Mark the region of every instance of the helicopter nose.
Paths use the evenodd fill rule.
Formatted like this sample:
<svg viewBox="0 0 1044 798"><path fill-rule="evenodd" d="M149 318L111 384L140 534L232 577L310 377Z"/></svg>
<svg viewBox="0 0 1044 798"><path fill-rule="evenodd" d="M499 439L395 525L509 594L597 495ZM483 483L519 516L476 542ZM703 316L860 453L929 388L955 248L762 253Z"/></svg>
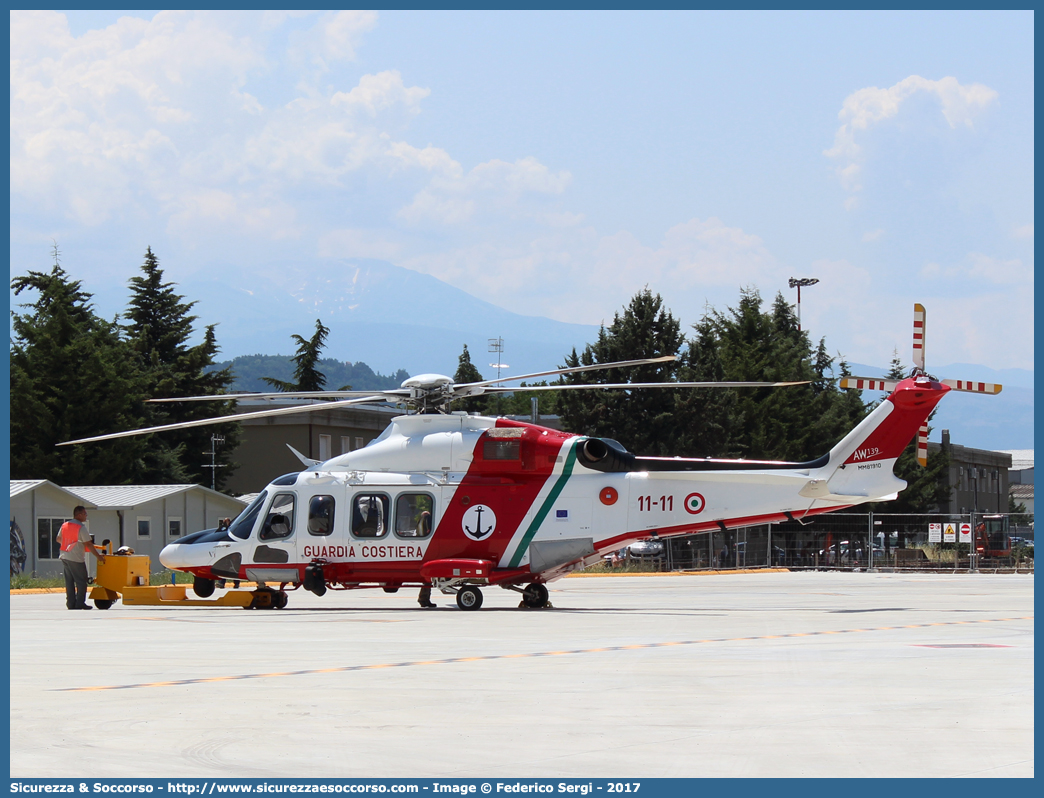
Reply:
<svg viewBox="0 0 1044 798"><path fill-rule="evenodd" d="M160 562L165 568L175 568L186 564L184 558L181 544L173 543L164 547L161 551L159 556Z"/></svg>

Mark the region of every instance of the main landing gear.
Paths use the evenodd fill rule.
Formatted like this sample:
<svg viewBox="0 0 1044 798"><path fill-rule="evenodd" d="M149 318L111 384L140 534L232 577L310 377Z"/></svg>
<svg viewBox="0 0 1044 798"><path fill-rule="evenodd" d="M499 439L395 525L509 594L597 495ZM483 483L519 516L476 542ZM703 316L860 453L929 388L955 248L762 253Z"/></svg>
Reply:
<svg viewBox="0 0 1044 798"><path fill-rule="evenodd" d="M541 608L549 606L549 592L546 586L540 583L531 583L522 590L522 605L528 608Z"/></svg>
<svg viewBox="0 0 1044 798"><path fill-rule="evenodd" d="M477 586L471 585L466 585L458 590L456 594L456 602L459 608L466 611L478 610L482 606L483 598L481 591Z"/></svg>
<svg viewBox="0 0 1044 798"><path fill-rule="evenodd" d="M455 593L457 606L460 610L471 611L480 609L483 603L483 595L478 585L464 585L457 587L451 584L441 585L436 585L444 593ZM515 585L502 586L521 594L522 600L519 606L534 609L551 607L548 589L543 583L529 583L525 588Z"/></svg>

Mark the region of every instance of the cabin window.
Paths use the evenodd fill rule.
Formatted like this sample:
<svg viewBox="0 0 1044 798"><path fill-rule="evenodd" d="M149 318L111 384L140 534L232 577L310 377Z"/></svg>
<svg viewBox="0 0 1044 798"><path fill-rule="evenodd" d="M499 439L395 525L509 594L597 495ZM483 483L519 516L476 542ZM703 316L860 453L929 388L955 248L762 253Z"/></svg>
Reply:
<svg viewBox="0 0 1044 798"><path fill-rule="evenodd" d="M308 525L308 532L312 535L329 535L333 532L335 502L334 497L327 495L312 496L309 502Z"/></svg>
<svg viewBox="0 0 1044 798"><path fill-rule="evenodd" d="M389 500L387 496L378 494L360 494L355 497L353 505L352 528L352 533L355 537L370 538L381 538L387 534L387 520L389 516Z"/></svg>
<svg viewBox="0 0 1044 798"><path fill-rule="evenodd" d="M295 498L294 494L276 494L269 509L265 522L258 536L258 540L275 540L287 538L293 534L294 524L294 518Z"/></svg>
<svg viewBox="0 0 1044 798"><path fill-rule="evenodd" d="M233 536L240 539L247 539L250 535L257 517L262 506L267 498L267 492L263 491L254 500L232 523L229 528L229 533Z"/></svg>
<svg viewBox="0 0 1044 798"><path fill-rule="evenodd" d="M430 494L424 493L405 493L398 496L396 500L396 509L395 532L398 537L426 538L431 535L433 526L434 500Z"/></svg>
<svg viewBox="0 0 1044 798"><path fill-rule="evenodd" d="M520 440L516 439L511 440L495 439L493 440L485 440L483 450L483 458L486 460L520 460Z"/></svg>

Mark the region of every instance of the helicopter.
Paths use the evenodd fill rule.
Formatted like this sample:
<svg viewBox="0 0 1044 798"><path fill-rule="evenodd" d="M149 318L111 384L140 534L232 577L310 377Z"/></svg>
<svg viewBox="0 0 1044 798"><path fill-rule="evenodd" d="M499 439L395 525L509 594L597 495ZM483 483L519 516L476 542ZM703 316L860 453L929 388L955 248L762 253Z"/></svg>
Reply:
<svg viewBox="0 0 1044 798"><path fill-rule="evenodd" d="M408 413L394 418L381 435L364 447L320 462L296 453L305 468L274 479L230 525L192 533L161 550L163 566L193 575L194 592L205 598L228 582L258 582L252 607L285 608L289 590L304 589L321 596L329 590L379 588L391 594L404 587L428 587L453 596L460 610L477 611L483 604L483 588L498 587L521 593L520 607L548 607L548 584L639 540L666 538L788 520L798 521L862 503L894 499L907 483L893 474L894 463L949 390L971 390L966 384L940 381L923 372L923 356L908 378L890 381L850 377L843 387L888 389L889 395L829 451L809 462L637 456L614 440L569 433L515 420L451 411L451 401L486 393L552 390L629 390L638 388L787 387L801 382L704 382L581 384L504 387L507 381L672 361L674 356L582 366L460 385L440 374L422 374L405 380L399 389L376 392L337 391L168 398L151 401L222 401L248 397L325 399L318 404L266 410L129 431L66 442L74 444L207 424L377 402L405 404ZM923 307L915 326L915 359L923 338Z"/></svg>

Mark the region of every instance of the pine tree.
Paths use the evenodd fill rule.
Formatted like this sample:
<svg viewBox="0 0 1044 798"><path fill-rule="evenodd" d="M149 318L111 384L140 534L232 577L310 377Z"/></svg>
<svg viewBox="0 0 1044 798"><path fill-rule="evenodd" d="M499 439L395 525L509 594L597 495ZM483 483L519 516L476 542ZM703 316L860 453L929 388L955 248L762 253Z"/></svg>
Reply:
<svg viewBox="0 0 1044 798"><path fill-rule="evenodd" d="M678 397L675 391L666 389L636 389L631 391L565 390L559 395L559 410L565 428L582 434L615 439L638 455L657 455L676 454L680 423L676 416ZM635 296L608 328L602 326L596 343L587 345L579 356L575 349L565 358L567 367L678 355L685 343L679 321L664 307L662 298L646 288ZM676 379L680 366L677 360L623 369L609 369L564 376L565 384L589 384L667 382Z"/></svg>
<svg viewBox="0 0 1044 798"><path fill-rule="evenodd" d="M295 333L292 337L298 345L295 355L292 359L295 364L294 378L296 382L290 382L267 377L263 378L265 382L283 392L323 391L326 385L326 376L317 369L329 330L317 318L315 334L308 340ZM349 390L346 386L338 390Z"/></svg>
<svg viewBox="0 0 1044 798"><path fill-rule="evenodd" d="M209 396L226 393L234 378L229 369L212 370L219 352L213 325L207 326L201 344L188 346L197 316L189 315L196 302L184 302L172 282L165 282L158 260L149 246L141 268L142 274L130 279L131 296L126 314L125 335L137 357L150 397ZM214 484L219 488L233 473L232 453L239 442L240 428L235 423L170 431L151 436L149 453L146 459L146 478L149 482ZM235 403L187 402L149 405L149 426L181 422L217 416L232 412ZM215 474L210 471L211 436L219 436L225 440L216 450Z"/></svg>
<svg viewBox="0 0 1044 798"><path fill-rule="evenodd" d="M35 292L36 300L22 305L24 313L12 312L11 371L11 477L25 479L45 478L62 485L124 484L142 481L149 447L143 438L126 438L103 442L56 448L59 442L140 427L145 419L144 379L127 344L121 339L118 324L101 319L93 311L88 293L62 269L56 247L51 272L31 271L12 280L13 293Z"/></svg>
<svg viewBox="0 0 1044 798"><path fill-rule="evenodd" d="M484 381L484 378L472 362L468 347L464 344L462 353L459 357L458 366L453 378L455 384L464 384ZM452 410L462 410L469 413L478 413L487 412L489 404L488 397L476 396L452 402Z"/></svg>
<svg viewBox="0 0 1044 798"><path fill-rule="evenodd" d="M838 389L833 378L833 360L828 353L823 339L813 353L807 333L798 328L792 306L778 293L769 314L761 310L762 301L756 289L742 289L738 305L724 313L711 310L703 322L705 337L716 337L723 366L723 379L731 381L808 381L808 385L779 388L743 389L737 392L736 418L738 426L733 435L734 449L744 457L755 459L806 461L824 454L865 416L866 411L861 401Z"/></svg>
<svg viewBox="0 0 1044 798"><path fill-rule="evenodd" d="M734 389L707 388L679 390L676 397L676 417L681 428L676 441L678 456L727 458L736 456L738 442L735 437L740 427L741 417L737 409L738 397ZM694 333L678 373L679 382L722 382L725 378L719 344L706 318L693 326Z"/></svg>

